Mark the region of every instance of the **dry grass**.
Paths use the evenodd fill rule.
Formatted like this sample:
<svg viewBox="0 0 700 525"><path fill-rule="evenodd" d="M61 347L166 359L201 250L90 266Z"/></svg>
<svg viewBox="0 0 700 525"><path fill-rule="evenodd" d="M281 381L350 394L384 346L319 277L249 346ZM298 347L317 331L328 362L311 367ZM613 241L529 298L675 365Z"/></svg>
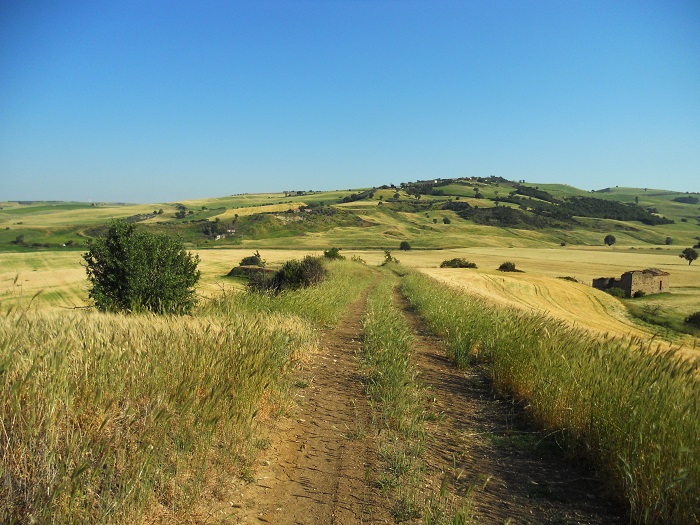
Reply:
<svg viewBox="0 0 700 525"><path fill-rule="evenodd" d="M343 261L330 264L330 279L316 287L275 295L227 293L207 302L193 316L110 315L87 312L43 311L12 306L0 320L0 480L0 523L119 524L141 522L144 516L161 523L188 522L194 503L204 498L216 498L224 481L234 479L251 463L258 421L285 410L289 385L286 374L316 346L319 326L336 323L346 308L374 278L372 269Z"/></svg>
<svg viewBox="0 0 700 525"><path fill-rule="evenodd" d="M444 338L451 357L462 367L474 360L487 363L496 386L524 403L533 418L545 428L562 435L578 452L589 455L604 474L612 492L628 503L633 521L641 523L696 523L700 516L700 465L695 459L698 455L700 385L697 365L668 352L656 350L646 343L628 344L594 337L546 316L499 307L444 285L413 271L404 279L403 291L438 335Z"/></svg>

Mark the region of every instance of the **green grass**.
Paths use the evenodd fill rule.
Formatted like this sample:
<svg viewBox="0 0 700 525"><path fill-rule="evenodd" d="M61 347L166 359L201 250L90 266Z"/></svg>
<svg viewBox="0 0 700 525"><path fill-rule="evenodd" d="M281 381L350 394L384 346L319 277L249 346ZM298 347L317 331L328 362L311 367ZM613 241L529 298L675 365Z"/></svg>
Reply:
<svg viewBox="0 0 700 525"><path fill-rule="evenodd" d="M525 402L532 417L548 430L561 433L579 453L586 453L598 467L613 493L628 504L633 521L641 523L694 523L700 519L700 472L698 436L700 432L700 385L697 365L672 354L654 350L642 344L623 344L610 340L599 340L546 317L497 307L482 300L464 295L421 275L410 273L404 278L403 291L438 335L444 338L450 355L461 367L478 360L486 362L497 388Z"/></svg>
<svg viewBox="0 0 700 525"><path fill-rule="evenodd" d="M363 322L364 334L362 360L362 368L366 376L366 391L371 400L380 434L379 457L383 470L376 483L391 503L390 512L397 523L418 517L421 505L418 496L422 478L425 431L424 427L422 389L417 380L416 371L412 361L412 351L413 335L402 314L396 307L393 300L397 277L385 270L381 279L370 293Z"/></svg>
<svg viewBox="0 0 700 525"><path fill-rule="evenodd" d="M380 437L379 458L383 471L375 482L390 503L390 513L397 523L416 519L422 516L425 523L438 524L461 524L471 523L470 501L462 495L449 494L446 474L439 494L424 494L425 441L431 439L426 430L426 423L433 415L426 411L427 392L420 380L413 358L414 335L404 315L397 306L395 290L399 279L385 267L382 276L369 295L366 313L363 320L364 334L362 360L362 369L366 377L366 391L371 400Z"/></svg>

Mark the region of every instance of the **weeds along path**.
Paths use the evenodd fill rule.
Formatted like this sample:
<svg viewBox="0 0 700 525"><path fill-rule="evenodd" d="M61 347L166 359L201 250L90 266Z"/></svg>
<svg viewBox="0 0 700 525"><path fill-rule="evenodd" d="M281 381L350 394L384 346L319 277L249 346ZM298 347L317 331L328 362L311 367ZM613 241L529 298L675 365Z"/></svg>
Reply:
<svg viewBox="0 0 700 525"><path fill-rule="evenodd" d="M473 522L481 524L607 524L622 523L621 512L605 500L590 472L576 468L563 455L553 439L547 438L527 427L517 408L495 397L486 376L476 368L460 370L447 358L439 340L431 335L429 329L405 299L397 293L395 298L415 333L414 358L420 379L430 392L430 412L438 416L428 421L425 458L426 470L426 493L438 494L442 483L443 500L452 500L451 506L471 515Z"/></svg>
<svg viewBox="0 0 700 525"><path fill-rule="evenodd" d="M387 523L386 513L371 486L370 479L377 452L371 437L362 432L369 424L369 412L358 373L358 353L361 343L361 319L367 299L365 293L360 300L351 305L345 318L332 330L323 334L319 350L297 379L299 406L274 430L269 447L253 470L254 483L241 482L230 504L234 506L233 523L250 524L269 523L314 525L369 523Z"/></svg>

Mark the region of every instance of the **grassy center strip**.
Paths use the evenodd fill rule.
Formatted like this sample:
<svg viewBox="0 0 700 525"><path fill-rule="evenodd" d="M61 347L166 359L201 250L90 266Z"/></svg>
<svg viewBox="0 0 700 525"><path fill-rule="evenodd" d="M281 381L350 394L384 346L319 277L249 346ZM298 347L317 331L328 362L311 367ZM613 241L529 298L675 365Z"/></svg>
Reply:
<svg viewBox="0 0 700 525"><path fill-rule="evenodd" d="M440 524L467 523L469 519L463 507L459 507L448 493L448 479L445 474L438 494L425 494L425 444L427 438L426 421L435 415L426 410L427 390L420 380L413 358L414 335L403 313L397 305L394 293L399 281L395 275L386 271L368 297L367 310L363 320L364 334L362 365L366 378L366 390L371 402L374 420L379 429L379 457L383 469L376 481L377 486L391 503L390 513L397 523L421 518L425 524Z"/></svg>
<svg viewBox="0 0 700 525"><path fill-rule="evenodd" d="M422 393L411 358L413 335L403 316L393 303L393 291L399 280L392 274L386 272L368 296L367 310L363 320L364 338L362 366L366 379L366 391L370 399L375 420L379 428L379 456L384 470L376 481L378 487L392 503L391 514L397 522L413 519L419 515L420 509L417 497L423 470L422 456L425 433L422 416L423 406Z"/></svg>
<svg viewBox="0 0 700 525"><path fill-rule="evenodd" d="M697 365L670 353L653 350L650 346L634 347L610 339L597 339L550 318L499 307L449 287L416 272L409 272L402 281L403 293L426 320L436 334L444 339L449 354L459 366L477 361L487 363L497 389L526 402L529 413L547 430L561 433L576 451L585 453L593 460L609 483L611 491L628 504L633 521L640 523L697 523L700 519L700 425L700 386Z"/></svg>

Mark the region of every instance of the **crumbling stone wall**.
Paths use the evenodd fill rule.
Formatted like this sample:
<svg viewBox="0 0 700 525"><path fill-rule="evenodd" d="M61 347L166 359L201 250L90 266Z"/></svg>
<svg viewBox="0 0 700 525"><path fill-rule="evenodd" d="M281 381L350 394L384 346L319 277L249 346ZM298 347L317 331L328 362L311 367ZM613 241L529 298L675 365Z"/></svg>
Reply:
<svg viewBox="0 0 700 525"><path fill-rule="evenodd" d="M592 284L594 288L605 290L614 287L621 288L627 297L632 297L636 292L640 291L646 294L651 294L669 292L670 288L670 275L666 272L655 269L649 269L626 272L618 279L610 277L603 277L594 279Z"/></svg>

